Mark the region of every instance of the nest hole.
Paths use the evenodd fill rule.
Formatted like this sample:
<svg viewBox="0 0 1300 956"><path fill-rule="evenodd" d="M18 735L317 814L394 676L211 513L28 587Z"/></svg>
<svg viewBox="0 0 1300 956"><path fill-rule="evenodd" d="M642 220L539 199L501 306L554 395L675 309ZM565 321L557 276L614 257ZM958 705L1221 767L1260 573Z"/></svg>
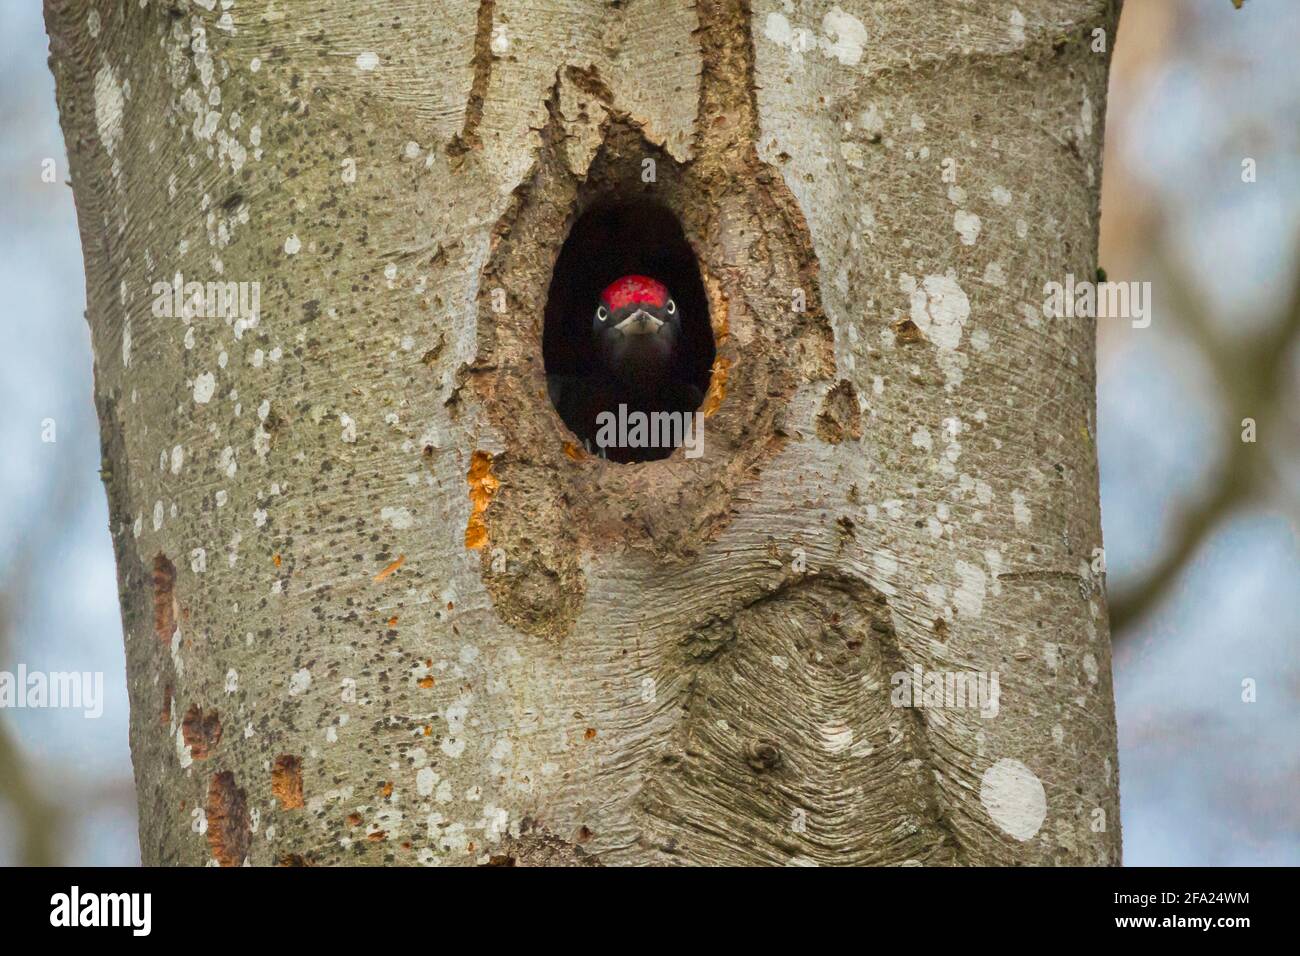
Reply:
<svg viewBox="0 0 1300 956"><path fill-rule="evenodd" d="M666 207L650 200L607 197L595 202L575 220L556 259L544 311L543 355L550 400L563 422L589 452L615 462L638 462L666 458L683 444L692 449L690 428L698 426L698 410L708 389L716 350L710 321L709 306L696 256L676 215ZM594 322L602 291L614 281L629 275L650 277L665 285L679 313L680 329L665 371L650 386L632 387L611 374L598 347ZM635 425L638 412L650 426L639 445L634 431L629 442L618 440L611 444L601 426L620 420Z"/></svg>

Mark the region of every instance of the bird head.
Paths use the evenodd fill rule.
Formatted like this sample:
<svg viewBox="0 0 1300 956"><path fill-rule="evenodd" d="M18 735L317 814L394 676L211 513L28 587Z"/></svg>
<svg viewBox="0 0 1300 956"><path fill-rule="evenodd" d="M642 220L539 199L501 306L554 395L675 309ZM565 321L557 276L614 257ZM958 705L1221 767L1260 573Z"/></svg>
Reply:
<svg viewBox="0 0 1300 956"><path fill-rule="evenodd" d="M630 385L650 385L660 380L669 368L680 335L681 323L680 311L664 285L655 279L639 275L626 275L608 285L602 292L593 320L593 332L598 352L606 367L617 377Z"/></svg>

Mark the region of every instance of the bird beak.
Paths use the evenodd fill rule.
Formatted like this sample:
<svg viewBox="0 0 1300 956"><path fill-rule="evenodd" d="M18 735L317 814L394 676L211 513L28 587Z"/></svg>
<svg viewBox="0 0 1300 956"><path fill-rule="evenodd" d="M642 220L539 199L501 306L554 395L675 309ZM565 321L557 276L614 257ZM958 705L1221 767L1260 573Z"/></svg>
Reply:
<svg viewBox="0 0 1300 956"><path fill-rule="evenodd" d="M642 309L638 309L637 311L629 315L613 328L627 335L643 335L656 333L663 325L663 321Z"/></svg>

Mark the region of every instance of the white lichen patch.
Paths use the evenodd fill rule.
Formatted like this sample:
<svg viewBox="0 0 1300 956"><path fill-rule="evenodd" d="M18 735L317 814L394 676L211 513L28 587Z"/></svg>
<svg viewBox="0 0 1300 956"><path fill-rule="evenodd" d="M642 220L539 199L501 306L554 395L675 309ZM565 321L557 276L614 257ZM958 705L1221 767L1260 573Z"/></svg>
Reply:
<svg viewBox="0 0 1300 956"><path fill-rule="evenodd" d="M189 768L193 763L192 748L185 742L183 730L179 729L174 730L177 755L179 764L182 768Z"/></svg>
<svg viewBox="0 0 1300 956"><path fill-rule="evenodd" d="M215 391L216 383L215 376L209 372L205 372L196 377L193 384L193 401L198 404L207 404L211 399Z"/></svg>
<svg viewBox="0 0 1300 956"><path fill-rule="evenodd" d="M822 18L822 29L824 36L819 41L819 48L829 56L833 57L844 65L856 65L862 58L868 34L863 22L855 16L835 6Z"/></svg>
<svg viewBox="0 0 1300 956"><path fill-rule="evenodd" d="M416 778L416 788L418 796L431 797L439 781L439 774L432 768L426 766L417 771Z"/></svg>
<svg viewBox="0 0 1300 956"><path fill-rule="evenodd" d="M1009 37L1012 43L1018 45L1023 45L1026 41L1026 19L1023 13L1018 9L1013 8L1010 14L1008 31Z"/></svg>
<svg viewBox="0 0 1300 956"><path fill-rule="evenodd" d="M96 73L94 90L95 118L100 140L109 156L113 157L123 133L123 119L125 102L122 89L111 66L106 64Z"/></svg>
<svg viewBox="0 0 1300 956"><path fill-rule="evenodd" d="M490 48L495 56L504 56L509 52L511 45L510 37L504 24L498 24L493 27L490 39Z"/></svg>
<svg viewBox="0 0 1300 956"><path fill-rule="evenodd" d="M892 596L898 592L895 583L899 572L899 564L897 556L888 549L877 549L873 555L873 562L875 574L873 583L880 591L888 596ZM896 518L900 516L891 512L889 516ZM889 512L889 502L883 504Z"/></svg>
<svg viewBox="0 0 1300 956"><path fill-rule="evenodd" d="M1012 490L1011 495L1013 507L1013 518L1017 526L1026 527L1031 524L1032 517L1023 492L1018 490Z"/></svg>
<svg viewBox="0 0 1300 956"><path fill-rule="evenodd" d="M982 224L979 216L966 210L959 209L955 212L953 224L955 230L958 234L963 245L974 245L980 235Z"/></svg>
<svg viewBox="0 0 1300 956"><path fill-rule="evenodd" d="M862 60L868 38L868 31L860 19L835 5L822 17L820 37L810 27L793 25L783 13L770 12L764 20L764 35L766 39L790 51L795 62L800 61L804 52L814 49L846 66L856 65Z"/></svg>
<svg viewBox="0 0 1300 956"><path fill-rule="evenodd" d="M847 750L852 746L854 739L854 733L851 726L837 722L824 724L819 728L821 737L821 746L827 753L841 753Z"/></svg>
<svg viewBox="0 0 1300 956"><path fill-rule="evenodd" d="M1003 563L1003 556L997 549L989 548L984 551L985 561L989 569L989 590L995 596L1000 595L1002 590L1000 576Z"/></svg>
<svg viewBox="0 0 1300 956"><path fill-rule="evenodd" d="M773 43L799 53L809 48L812 44L806 36L807 30L796 30L785 15L776 12L772 12L767 15L764 25L764 36Z"/></svg>
<svg viewBox="0 0 1300 956"><path fill-rule="evenodd" d="M996 260L988 263L986 267L982 278L985 283L998 287L1006 287L1007 280L1004 268L1001 262Z"/></svg>
<svg viewBox="0 0 1300 956"><path fill-rule="evenodd" d="M1024 764L1011 758L1002 758L992 765L981 777L980 799L993 822L1006 833L1022 842L1030 839L1039 831L1045 818L1047 809L1046 795L1041 780Z"/></svg>
<svg viewBox="0 0 1300 956"><path fill-rule="evenodd" d="M964 327L970 313L970 301L953 274L927 276L918 284L914 277L905 273L900 278L899 289L910 296L910 319L927 338L942 350L955 350L961 341Z"/></svg>
<svg viewBox="0 0 1300 956"><path fill-rule="evenodd" d="M959 583L953 594L953 603L960 615L967 618L976 618L982 615L987 585L987 579L985 571L977 565L959 559L954 565Z"/></svg>
<svg viewBox="0 0 1300 956"><path fill-rule="evenodd" d="M1094 655L1090 652L1085 652L1081 659L1081 663L1090 684L1096 684L1099 676L1099 665Z"/></svg>

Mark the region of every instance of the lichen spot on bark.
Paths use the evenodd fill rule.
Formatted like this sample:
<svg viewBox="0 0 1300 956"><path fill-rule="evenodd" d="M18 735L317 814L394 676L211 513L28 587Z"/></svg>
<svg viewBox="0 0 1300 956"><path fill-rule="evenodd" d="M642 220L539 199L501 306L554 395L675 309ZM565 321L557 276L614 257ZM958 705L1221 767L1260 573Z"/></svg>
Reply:
<svg viewBox="0 0 1300 956"><path fill-rule="evenodd" d="M474 550L481 549L487 544L488 538L487 527L484 515L500 485L499 479L492 472L492 454L476 449L472 454L467 480L471 505L471 511L465 534L465 547Z"/></svg>
<svg viewBox="0 0 1300 956"><path fill-rule="evenodd" d="M206 713L196 704L190 707L183 719L181 728L184 744L190 748L190 754L193 759L207 759L221 742L222 728L218 711L214 710Z"/></svg>
<svg viewBox="0 0 1300 956"><path fill-rule="evenodd" d="M156 638L165 643L170 642L175 630L178 615L175 594L176 569L174 565L162 552L154 557L152 574L153 594L154 628Z"/></svg>
<svg viewBox="0 0 1300 956"><path fill-rule="evenodd" d="M282 754L275 758L272 770L272 794L279 802L283 810L290 810L302 808L304 804L301 756Z"/></svg>
<svg viewBox="0 0 1300 956"><path fill-rule="evenodd" d="M245 791L237 786L233 773L229 771L221 771L210 778L205 809L207 824L207 839L213 856L221 866L232 867L242 865L249 852L251 840L251 819L248 809Z"/></svg>

